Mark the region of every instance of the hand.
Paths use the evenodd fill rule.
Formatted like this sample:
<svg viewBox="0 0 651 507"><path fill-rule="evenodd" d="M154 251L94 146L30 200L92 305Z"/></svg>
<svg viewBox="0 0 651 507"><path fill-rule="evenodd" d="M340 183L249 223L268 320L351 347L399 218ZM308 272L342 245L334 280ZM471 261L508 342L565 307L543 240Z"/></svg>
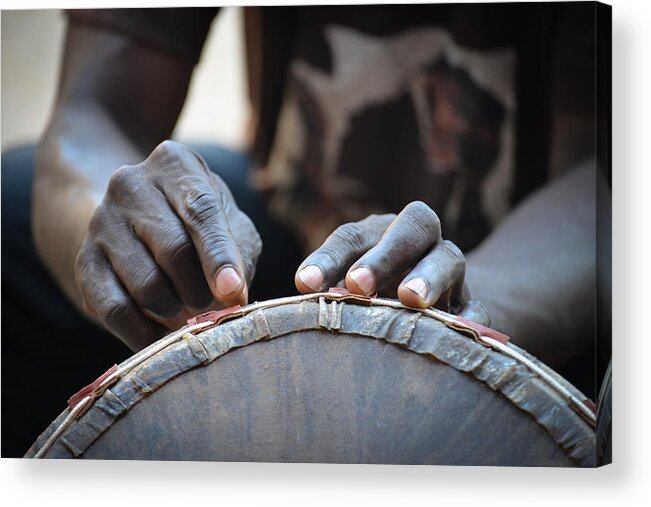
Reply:
<svg viewBox="0 0 651 507"><path fill-rule="evenodd" d="M295 277L296 286L301 293L318 292L344 282L347 289L355 294L368 295L382 293L392 297L397 296L405 306L419 308L436 307L465 317L486 325L491 324L487 312L481 303L470 300L470 293L464 281L465 271L465 258L460 249L452 242L442 239L440 220L434 211L422 202L412 202L405 207L400 214L372 215L359 222L344 224L334 231L319 249L312 253L300 266Z"/></svg>
<svg viewBox="0 0 651 507"><path fill-rule="evenodd" d="M163 335L166 327L178 326L191 314L211 306L245 304L248 298L248 289L262 245L254 225L237 207L229 190L221 179L210 171L201 157L188 147L171 141L165 141L157 147L145 161L137 165L120 167L111 177L103 200L93 214L87 233L75 262L75 281L82 296L84 309L134 350L138 350Z"/></svg>

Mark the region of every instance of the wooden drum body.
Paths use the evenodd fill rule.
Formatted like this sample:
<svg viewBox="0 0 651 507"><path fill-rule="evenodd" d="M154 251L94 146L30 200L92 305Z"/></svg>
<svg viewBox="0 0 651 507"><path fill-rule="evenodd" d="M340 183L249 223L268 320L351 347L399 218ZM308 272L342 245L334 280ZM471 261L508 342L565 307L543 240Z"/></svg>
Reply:
<svg viewBox="0 0 651 507"><path fill-rule="evenodd" d="M540 466L595 466L594 415L582 405L584 396L554 372L514 345L503 345L455 322L452 316L432 310L421 311L405 309L398 302L319 293L248 305L221 323L218 318L194 324L159 341L113 369L72 400L71 407L62 413L32 446L26 457L65 458L182 460Z"/></svg>

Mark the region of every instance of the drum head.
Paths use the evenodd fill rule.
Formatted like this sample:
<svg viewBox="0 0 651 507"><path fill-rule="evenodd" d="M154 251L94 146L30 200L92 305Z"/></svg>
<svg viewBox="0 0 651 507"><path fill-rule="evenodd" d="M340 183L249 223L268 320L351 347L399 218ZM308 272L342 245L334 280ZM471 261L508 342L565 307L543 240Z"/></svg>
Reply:
<svg viewBox="0 0 651 507"><path fill-rule="evenodd" d="M189 334L139 364L106 391L88 412L66 429L47 450L45 457L80 457L94 459L131 459L474 465L561 466L589 465L594 439L593 429L553 391L524 366L417 312L340 303L304 301L259 310L194 336ZM30 451L33 455L53 433L56 421Z"/></svg>

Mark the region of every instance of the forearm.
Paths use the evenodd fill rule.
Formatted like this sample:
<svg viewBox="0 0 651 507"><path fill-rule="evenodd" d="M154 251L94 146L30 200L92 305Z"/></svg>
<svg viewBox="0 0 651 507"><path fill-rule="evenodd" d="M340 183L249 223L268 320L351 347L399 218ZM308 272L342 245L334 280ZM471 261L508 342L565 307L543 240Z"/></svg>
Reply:
<svg viewBox="0 0 651 507"><path fill-rule="evenodd" d="M33 227L36 245L44 262L69 298L79 306L80 299L74 279L74 262L94 211L102 199L112 174L123 165L140 163L163 140L170 136L184 101L192 69L191 63L137 42L123 35L73 22L69 25L57 101L51 122L39 146L33 197Z"/></svg>
<svg viewBox="0 0 651 507"><path fill-rule="evenodd" d="M515 210L478 249L467 255L467 281L473 297L482 301L491 314L494 327L512 336L512 340L555 368L590 348L594 319L596 254L595 250L596 232L596 173L594 162L579 167L532 196Z"/></svg>
<svg viewBox="0 0 651 507"><path fill-rule="evenodd" d="M71 301L79 306L80 302L73 275L74 261L88 227L91 216L102 198L110 177L116 169L125 164L133 164L141 161L147 154L132 143L107 112L101 106L90 101L71 102L59 106L48 129L39 146L34 187L33 210L33 227L35 243L43 261Z"/></svg>

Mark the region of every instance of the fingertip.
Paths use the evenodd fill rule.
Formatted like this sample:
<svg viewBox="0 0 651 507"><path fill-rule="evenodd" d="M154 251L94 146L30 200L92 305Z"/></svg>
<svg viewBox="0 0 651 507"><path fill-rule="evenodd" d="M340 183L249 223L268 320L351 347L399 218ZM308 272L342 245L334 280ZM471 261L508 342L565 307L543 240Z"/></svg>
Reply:
<svg viewBox="0 0 651 507"><path fill-rule="evenodd" d="M295 276L295 280L294 280L297 291L302 294L306 294L314 292L308 286L304 284L300 278L297 273Z"/></svg>
<svg viewBox="0 0 651 507"><path fill-rule="evenodd" d="M413 308L427 308L430 306L426 299L424 299L415 291L409 287L405 284L401 284L398 288L397 292L398 298L403 305Z"/></svg>
<svg viewBox="0 0 651 507"><path fill-rule="evenodd" d="M229 297L225 297L219 301L227 307L238 305L245 306L248 302L248 288L245 283L240 291L234 293Z"/></svg>
<svg viewBox="0 0 651 507"><path fill-rule="evenodd" d="M248 302L248 296L244 290L237 292L232 294L227 297L221 297L216 300L222 305L221 308L225 308L237 305L242 306L246 305Z"/></svg>
<svg viewBox="0 0 651 507"><path fill-rule="evenodd" d="M491 325L491 317L488 311L480 301L476 300L471 300L466 302L459 312L458 315L462 317L488 327Z"/></svg>
<svg viewBox="0 0 651 507"><path fill-rule="evenodd" d="M325 278L322 269L317 265L311 264L298 270L295 276L295 284L300 293L307 293L318 292L323 289L323 286Z"/></svg>
<svg viewBox="0 0 651 507"><path fill-rule="evenodd" d="M375 276L369 268L363 267L358 267L348 272L345 280L347 289L351 292L362 295L369 296L376 292L376 285Z"/></svg>
<svg viewBox="0 0 651 507"><path fill-rule="evenodd" d="M243 283L242 278L238 272L233 266L228 265L221 268L218 272L215 281L215 289L218 297L225 297L240 291Z"/></svg>
<svg viewBox="0 0 651 507"><path fill-rule="evenodd" d="M220 269L215 279L215 295L218 300L224 304L233 305L238 304L242 305L247 303L248 299L248 288L242 277L239 273L237 269L232 266L228 265Z"/></svg>

